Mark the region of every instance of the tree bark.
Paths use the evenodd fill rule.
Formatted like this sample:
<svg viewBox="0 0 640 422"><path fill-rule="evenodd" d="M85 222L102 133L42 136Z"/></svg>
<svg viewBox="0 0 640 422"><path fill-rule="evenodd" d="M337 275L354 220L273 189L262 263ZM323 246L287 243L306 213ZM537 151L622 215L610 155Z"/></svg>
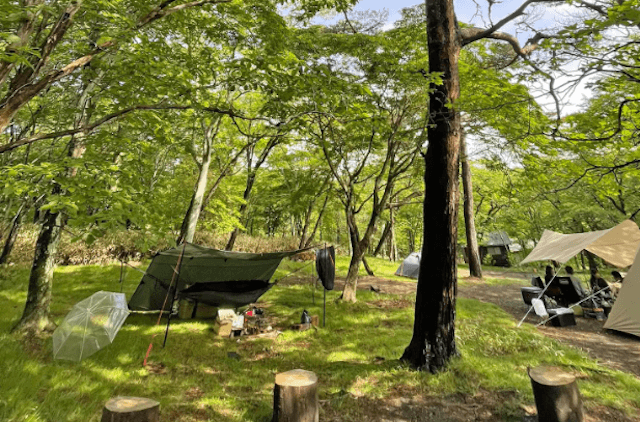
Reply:
<svg viewBox="0 0 640 422"><path fill-rule="evenodd" d="M390 219L389 223L390 227L389 242L389 257L390 261L394 262L398 260L398 254L396 238L395 233L395 214L394 209L392 206L390 209Z"/></svg>
<svg viewBox="0 0 640 422"><path fill-rule="evenodd" d="M385 243L389 242L389 237L391 233L391 222L387 221L385 224L384 228L378 243L373 253L373 256L378 256L382 251L382 249L385 244Z"/></svg>
<svg viewBox="0 0 640 422"><path fill-rule="evenodd" d="M482 279L482 273L481 264L478 253L477 234L475 224L472 180L470 166L467 157L466 142L464 133L461 129L460 144L460 155L462 171L462 180L464 195L464 215L469 263L470 275Z"/></svg>
<svg viewBox="0 0 640 422"><path fill-rule="evenodd" d="M538 420L548 422L582 422L584 419L582 402L578 387L574 376L564 372L560 368L548 367L536 367L528 371L531 382L538 414Z"/></svg>
<svg viewBox="0 0 640 422"><path fill-rule="evenodd" d="M18 210L13 218L11 223L11 227L7 235L0 258L0 265L4 264L8 262L8 258L12 250L16 240L20 227L21 227L24 215L26 212L26 207L24 203Z"/></svg>
<svg viewBox="0 0 640 422"><path fill-rule="evenodd" d="M101 422L159 422L160 418L159 402L147 398L137 397L116 397L108 401L103 409Z"/></svg>
<svg viewBox="0 0 640 422"><path fill-rule="evenodd" d="M348 207L346 210L346 217L352 251L351 252L351 258L345 283L342 295L343 300L354 303L357 301L356 297L358 274L360 265L366 249L366 247L362 247L362 242L359 241L360 237L357 228L355 216Z"/></svg>
<svg viewBox="0 0 640 422"><path fill-rule="evenodd" d="M322 207L320 210L312 231L308 238L302 242L303 239L301 239L300 249L305 248L310 246L314 239L323 217L329 198L329 194L327 193L324 200Z"/></svg>
<svg viewBox="0 0 640 422"><path fill-rule="evenodd" d="M194 238L199 218L201 213L207 185L209 168L211 163L212 147L213 137L215 136L214 129L214 125L211 125L205 129L203 144L202 162L198 163L199 171L197 182L187 211L183 220L180 234L177 240L178 246L184 242L192 243ZM221 120L220 116L217 123L218 129Z"/></svg>
<svg viewBox="0 0 640 422"><path fill-rule="evenodd" d="M461 47L457 32L457 24L452 0L426 0L429 59L429 72L441 75L442 84L431 83L429 100L430 122L428 129L428 147L425 157L425 193L423 222L423 246L417 290L413 336L401 359L408 362L416 368L436 372L444 368L452 357L458 355L455 340L456 291L457 287L456 259L458 188L460 121L454 106L459 94L458 59Z"/></svg>
<svg viewBox="0 0 640 422"><path fill-rule="evenodd" d="M319 412L317 382L317 376L312 372L300 369L297 369L286 372L277 374L274 387L274 405L272 422L319 422Z"/></svg>
<svg viewBox="0 0 640 422"><path fill-rule="evenodd" d="M55 265L55 255L60 241L63 222L63 215L59 212L53 213L47 209L36 243L34 258L29 280L27 300L22 317L12 331L27 332L39 332L53 330L56 326L50 318L50 304L52 295L53 273Z"/></svg>

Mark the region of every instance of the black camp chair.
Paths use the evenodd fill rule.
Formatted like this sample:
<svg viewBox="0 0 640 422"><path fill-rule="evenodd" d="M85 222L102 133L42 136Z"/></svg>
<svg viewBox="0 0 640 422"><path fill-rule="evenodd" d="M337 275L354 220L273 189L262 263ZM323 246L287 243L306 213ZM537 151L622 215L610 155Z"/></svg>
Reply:
<svg viewBox="0 0 640 422"><path fill-rule="evenodd" d="M570 277L563 276L561 277L556 277L557 283L561 292L561 296L556 300L560 305L566 307L573 304L578 303L582 298L579 292L577 292L573 283Z"/></svg>
<svg viewBox="0 0 640 422"><path fill-rule="evenodd" d="M543 280L538 276L534 276L536 277L532 277L531 282L532 286L542 289L544 289L545 286Z"/></svg>

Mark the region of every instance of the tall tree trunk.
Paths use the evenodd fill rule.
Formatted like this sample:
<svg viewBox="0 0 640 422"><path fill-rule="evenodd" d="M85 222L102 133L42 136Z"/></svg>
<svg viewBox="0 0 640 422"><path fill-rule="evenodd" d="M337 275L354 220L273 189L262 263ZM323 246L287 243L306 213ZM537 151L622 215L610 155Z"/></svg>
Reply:
<svg viewBox="0 0 640 422"><path fill-rule="evenodd" d="M473 277L482 278L482 273L481 264L478 253L477 235L474 216L473 188L470 167L467 157L466 142L464 133L461 129L460 144L460 156L462 171L462 177L464 196L464 216L466 232L468 255L470 274Z"/></svg>
<svg viewBox="0 0 640 422"><path fill-rule="evenodd" d="M239 212L241 217L244 216L248 207L248 201L253 185L255 181L255 173L250 173L247 179L247 183L243 197L244 203L240 207ZM240 231L240 230L237 226L232 232L230 236L229 240L224 250L232 251Z"/></svg>
<svg viewBox="0 0 640 422"><path fill-rule="evenodd" d="M367 248L362 246L359 237L355 216L351 210L347 206L346 213L346 219L349 232L351 248L351 258L345 283L342 295L342 299L348 302L356 303L356 297L357 285L359 268L366 249Z"/></svg>
<svg viewBox="0 0 640 422"><path fill-rule="evenodd" d="M63 222L63 216L61 212L53 213L48 210L45 213L44 222L39 233L36 244L32 269L30 274L27 299L23 315L12 331L31 332L51 331L55 326L49 315L52 294L53 272L55 265L55 255L60 241Z"/></svg>
<svg viewBox="0 0 640 422"><path fill-rule="evenodd" d="M429 70L431 74L441 74L442 84L438 85L431 83L431 92L429 98L430 124L428 128L428 147L425 157L425 196L423 212L423 246L417 290L413 336L401 359L420 369L436 372L444 368L452 357L457 355L455 336L456 295L457 291L456 256L457 224L460 121L454 106L459 94L458 59L461 45L457 33L457 25L452 0L426 0L427 27L429 50Z"/></svg>
<svg viewBox="0 0 640 422"><path fill-rule="evenodd" d="M301 240L300 248L309 247L313 241L317 232L323 217L329 198L328 192L324 200L323 204L320 210L313 229L311 233L308 237L304 242L304 244Z"/></svg>
<svg viewBox="0 0 640 422"><path fill-rule="evenodd" d="M51 329L55 326L49 316L56 253L60 242L62 229L67 221L63 211L53 212L46 210L44 214L43 221L36 244L33 263L30 274L26 305L21 319L12 331L31 332L37 332ZM96 85L96 80L87 82L78 101L78 110L75 117L75 127L81 127L83 123L89 120L93 106L91 102L91 93ZM86 150L86 146L83 133L71 139L67 155L74 161L82 158ZM68 177L76 177L78 166L70 166L66 170ZM52 190L52 195L63 195L64 192L57 183ZM104 74L103 70L96 79L100 79Z"/></svg>
<svg viewBox="0 0 640 422"><path fill-rule="evenodd" d="M199 171L198 179L187 211L183 220L180 234L177 240L178 246L184 242L192 243L194 238L199 218L201 213L207 185L209 168L210 168L212 149L212 144L214 133L214 126L212 125L205 129L203 147L202 162L198 163ZM221 119L219 118L218 123L218 127Z"/></svg>
<svg viewBox="0 0 640 422"><path fill-rule="evenodd" d="M20 228L22 224L23 218L26 212L26 205L23 203L14 216L12 220L10 229L5 240L2 252L0 256L0 265L4 264L8 262L8 258L12 250L16 240Z"/></svg>
<svg viewBox="0 0 640 422"><path fill-rule="evenodd" d="M385 243L388 243L390 234L391 232L391 222L387 221L385 224L384 228L378 243L373 253L373 256L377 256L380 254Z"/></svg>
<svg viewBox="0 0 640 422"><path fill-rule="evenodd" d="M394 261L394 262L398 260L398 255L396 238L395 233L395 216L394 209L392 206L390 209L390 219L389 223L390 227L389 242L389 257L390 261Z"/></svg>

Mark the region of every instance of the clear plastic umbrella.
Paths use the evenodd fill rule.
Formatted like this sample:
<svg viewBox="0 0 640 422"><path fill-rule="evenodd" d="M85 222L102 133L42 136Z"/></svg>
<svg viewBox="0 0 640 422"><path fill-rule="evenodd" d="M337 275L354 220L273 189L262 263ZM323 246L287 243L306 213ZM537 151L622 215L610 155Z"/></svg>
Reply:
<svg viewBox="0 0 640 422"><path fill-rule="evenodd" d="M54 359L61 359L79 361L93 354L102 348L113 342L114 338L129 314L125 296L123 293L100 291L74 305L72 309L55 331L53 335L53 349Z"/></svg>

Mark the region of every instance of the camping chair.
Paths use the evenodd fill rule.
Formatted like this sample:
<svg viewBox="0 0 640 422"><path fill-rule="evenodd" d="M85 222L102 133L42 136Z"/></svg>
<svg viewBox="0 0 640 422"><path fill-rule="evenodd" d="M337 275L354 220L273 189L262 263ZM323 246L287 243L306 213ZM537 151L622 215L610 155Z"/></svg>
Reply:
<svg viewBox="0 0 640 422"><path fill-rule="evenodd" d="M563 276L559 277L556 277L557 283L561 294L556 300L559 304L565 307L579 302L583 298L580 294L576 289L570 277Z"/></svg>
<svg viewBox="0 0 640 422"><path fill-rule="evenodd" d="M543 280L538 276L534 276L536 277L532 277L531 282L532 286L542 289L544 289L545 286Z"/></svg>

